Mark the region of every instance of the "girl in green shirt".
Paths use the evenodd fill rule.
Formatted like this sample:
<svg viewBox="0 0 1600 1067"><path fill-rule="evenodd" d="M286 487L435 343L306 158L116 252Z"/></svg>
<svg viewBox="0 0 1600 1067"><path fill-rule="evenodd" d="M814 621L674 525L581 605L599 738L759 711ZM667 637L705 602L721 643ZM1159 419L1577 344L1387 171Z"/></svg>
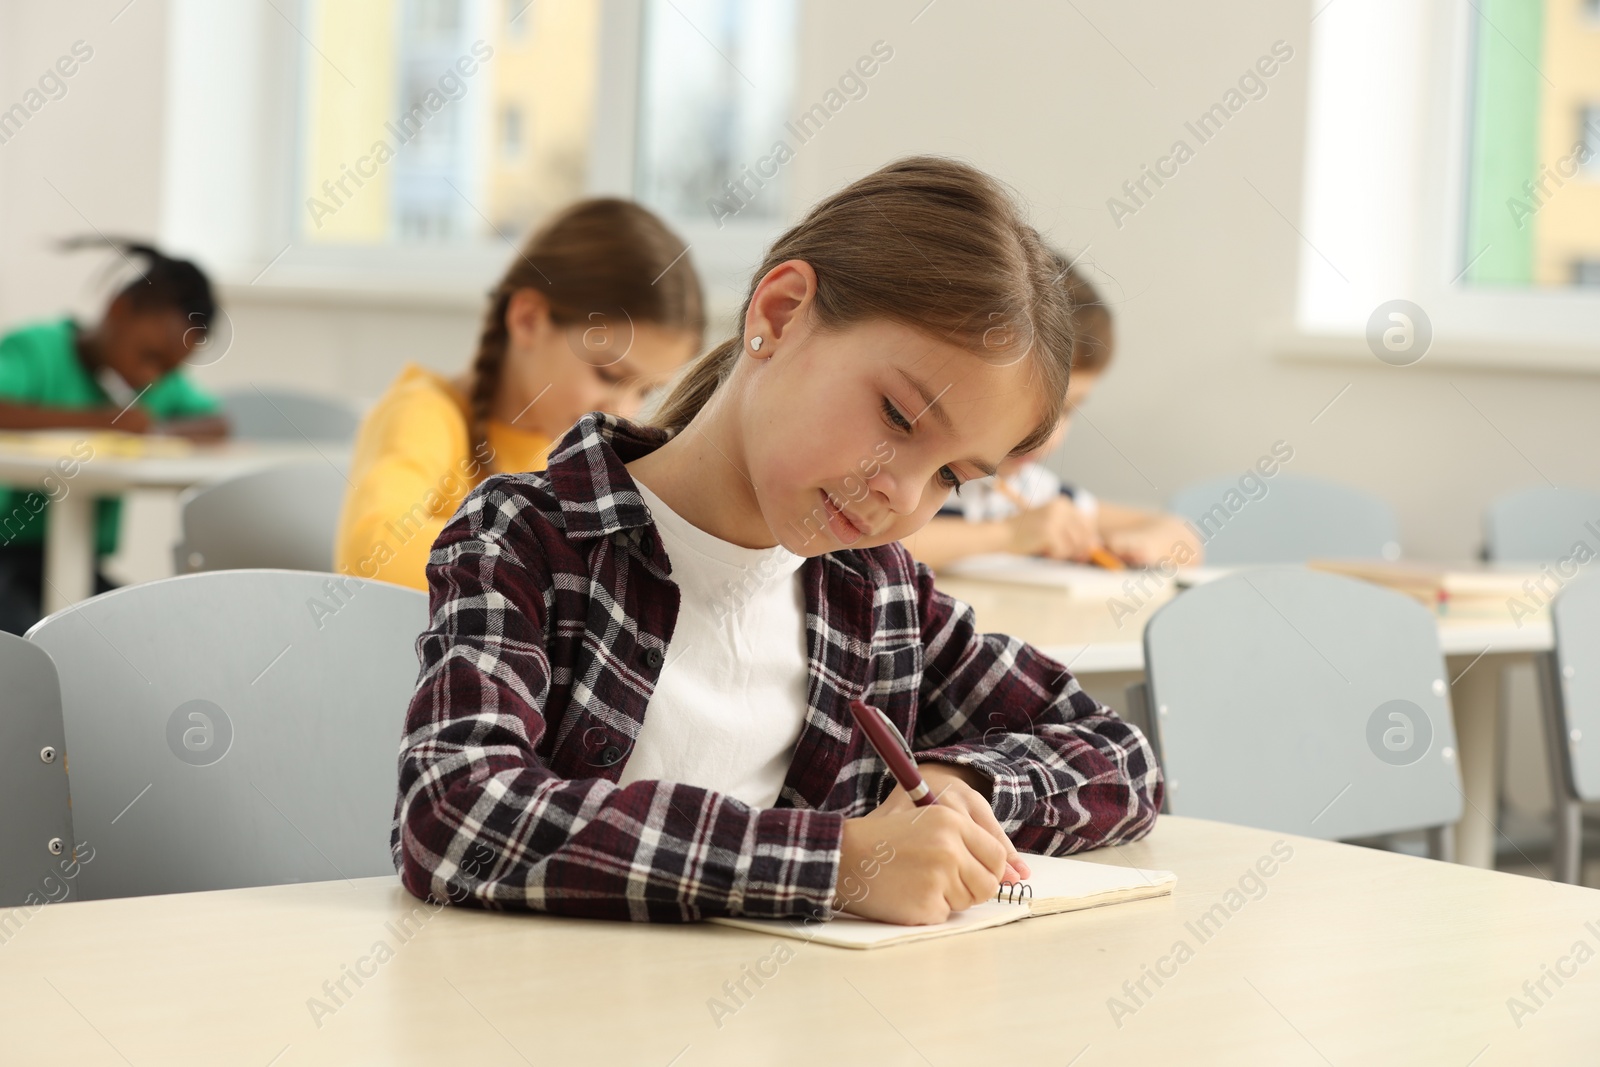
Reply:
<svg viewBox="0 0 1600 1067"><path fill-rule="evenodd" d="M25 326L0 337L0 430L72 429L175 434L203 440L219 440L229 432L218 402L195 387L177 368L205 340L216 309L209 281L195 264L167 256L154 247L129 241L109 241L124 257L142 264L141 272L112 298L99 323L87 329L68 317ZM0 629L19 634L39 618L42 581L42 549L49 497L33 488L0 487ZM97 555L115 551L121 501L108 498L96 501ZM113 587L97 573L96 593Z"/></svg>

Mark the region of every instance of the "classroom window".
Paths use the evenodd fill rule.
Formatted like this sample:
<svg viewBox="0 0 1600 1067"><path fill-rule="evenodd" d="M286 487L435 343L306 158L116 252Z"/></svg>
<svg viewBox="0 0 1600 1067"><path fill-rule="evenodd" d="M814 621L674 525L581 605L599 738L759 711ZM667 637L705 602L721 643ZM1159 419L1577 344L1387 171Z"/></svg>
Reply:
<svg viewBox="0 0 1600 1067"><path fill-rule="evenodd" d="M1420 307L1432 326L1432 362L1600 369L1594 324L1600 312L1600 289L1580 282L1589 275L1578 264L1600 260L1600 170L1585 169L1600 95L1600 25L1583 15L1582 0L1475 0L1442 4L1396 4L1391 0L1317 0L1308 38L1295 55L1316 57L1307 67L1306 172L1299 233L1301 252L1294 326L1277 346L1288 357L1372 359L1366 332L1387 302L1405 298Z"/></svg>
<svg viewBox="0 0 1600 1067"><path fill-rule="evenodd" d="M746 261L786 215L789 159L770 158L792 114L798 0L648 0L621 6L598 0L302 0L298 142L291 239L311 247L463 246L519 239L551 212L595 189L633 196L662 214L694 243L701 262ZM629 92L603 94L604 81L624 76ZM601 38L602 21L606 23L628 47ZM598 164L591 158L597 144L607 156Z"/></svg>
<svg viewBox="0 0 1600 1067"><path fill-rule="evenodd" d="M1459 264L1465 285L1556 287L1590 283L1572 264L1600 261L1600 187L1596 155L1600 155L1600 90L1600 29L1595 20L1600 8L1593 0L1480 0L1472 41L1465 230Z"/></svg>
<svg viewBox="0 0 1600 1067"><path fill-rule="evenodd" d="M784 213L787 176L781 161L772 157L775 144L785 138L794 74L795 0L766 0L759 4L727 0L645 0L640 67L640 107L635 150L635 189L639 199L671 219L716 224L719 228L735 217L746 223L778 220Z"/></svg>
<svg viewBox="0 0 1600 1067"><path fill-rule="evenodd" d="M295 239L320 245L457 245L520 237L548 213L586 193L598 63L601 0L566 0L559 4L536 4L526 0L304 0L299 185L294 206ZM535 109L546 118L535 131L525 120Z"/></svg>

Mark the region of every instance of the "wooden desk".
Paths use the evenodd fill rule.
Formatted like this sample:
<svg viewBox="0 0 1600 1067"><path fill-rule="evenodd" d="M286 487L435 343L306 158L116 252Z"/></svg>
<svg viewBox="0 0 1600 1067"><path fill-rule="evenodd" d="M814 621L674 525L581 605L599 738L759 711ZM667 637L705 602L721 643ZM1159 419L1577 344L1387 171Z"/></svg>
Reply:
<svg viewBox="0 0 1600 1067"><path fill-rule="evenodd" d="M649 926L428 908L387 878L46 906L12 929L0 952L0 1032L8 1063L183 1065L634 1064L685 1067L721 1064L1077 1064L1567 1064L1591 1062L1600 1043L1600 959L1587 961L1536 1006L1522 989L1581 942L1600 948L1600 895L1595 890L1178 817L1163 817L1148 840L1086 858L1178 871L1174 897L1022 922L980 933L864 953L784 941L793 954L761 965L770 975L739 1004L723 988L773 953L774 939L713 925ZM1255 884L1247 878L1278 841L1293 854ZM324 987L359 965L364 974L337 1006ZM1506 1004L1514 996L1534 1009L1517 1023ZM716 1021L708 1004L714 997L738 1009ZM418 916L408 938L395 932L409 913ZM1220 904L1223 911L1197 936L1201 918ZM1183 961L1169 955L1180 940L1190 949ZM314 1019L311 997L333 1009ZM381 964L371 955L381 942L391 953ZM1144 967L1166 971L1159 988ZM1148 995L1127 992L1142 979Z"/></svg>
<svg viewBox="0 0 1600 1067"><path fill-rule="evenodd" d="M1503 668L1553 648L1553 632L1547 617L1525 620L1519 629L1508 616L1504 620L1441 617L1438 630L1451 686L1451 701L1463 776L1464 814L1455 831L1458 861L1477 867L1493 867L1498 804L1499 710ZM963 578L940 578L939 587L971 605L982 629L1015 634L1068 666L1099 698L1119 709L1127 705L1120 697L1126 686L1144 678L1143 628L1155 611L1177 594L1170 583L1151 597L1135 614L1115 619L1105 598L1072 597L1062 590Z"/></svg>
<svg viewBox="0 0 1600 1067"><path fill-rule="evenodd" d="M94 499L139 488L181 489L285 461L324 458L336 463L348 459L348 443L236 441L200 446L171 438L144 438L90 431L44 431L0 434L0 484L36 489L53 496L46 531L42 606L45 616L91 596L95 563Z"/></svg>

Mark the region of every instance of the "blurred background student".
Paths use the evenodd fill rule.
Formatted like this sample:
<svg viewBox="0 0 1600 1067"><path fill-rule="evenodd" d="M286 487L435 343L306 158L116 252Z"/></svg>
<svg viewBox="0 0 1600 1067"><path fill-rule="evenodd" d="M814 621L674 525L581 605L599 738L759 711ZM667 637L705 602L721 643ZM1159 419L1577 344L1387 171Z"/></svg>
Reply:
<svg viewBox="0 0 1600 1067"><path fill-rule="evenodd" d="M1069 389L1055 432L1037 451L1001 462L996 478L970 482L953 494L935 518L905 545L915 557L936 570L966 556L988 553L1010 553L1084 562L1102 548L1129 565L1148 565L1173 555L1179 545L1187 545L1196 564L1204 557L1200 540L1188 523L1176 516L1099 500L1083 488L1066 485L1044 462L1065 437L1074 411L1083 404L1106 370L1114 354L1115 338L1111 311L1091 284L1058 252L1053 255L1059 280L1072 298L1075 336Z"/></svg>
<svg viewBox="0 0 1600 1067"><path fill-rule="evenodd" d="M632 417L650 391L663 384L701 348L705 322L701 285L682 241L652 212L630 201L605 198L580 201L559 212L532 234L494 290L471 366L449 378L410 362L363 422L355 447L335 550L336 570L427 590L425 568L433 541L471 489L490 474L544 469L552 443L584 414L595 409Z"/></svg>
<svg viewBox="0 0 1600 1067"><path fill-rule="evenodd" d="M65 242L62 248L112 247L136 273L110 301L98 323L88 328L67 316L23 326L0 337L0 430L60 429L180 435L204 441L225 438L229 427L217 401L199 389L177 368L206 338L216 307L209 280L193 262L169 257L151 245L120 239L87 238ZM0 486L0 629L20 634L40 618L43 577L43 539L49 512L47 495L32 489ZM96 555L102 559L117 549L121 509L119 497L96 500ZM115 587L97 570L95 592Z"/></svg>

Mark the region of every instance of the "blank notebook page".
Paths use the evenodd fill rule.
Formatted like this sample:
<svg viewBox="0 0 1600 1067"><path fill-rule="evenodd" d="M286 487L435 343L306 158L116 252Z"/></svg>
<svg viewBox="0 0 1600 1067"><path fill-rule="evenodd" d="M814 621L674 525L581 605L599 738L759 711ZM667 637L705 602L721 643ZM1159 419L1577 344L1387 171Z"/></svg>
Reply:
<svg viewBox="0 0 1600 1067"><path fill-rule="evenodd" d="M865 949L934 938L1007 924L1024 918L1092 908L1171 894L1177 879L1172 872L1028 854L1024 858L1033 872L1023 885L1031 888L1031 898L1024 893L1013 902L1003 899L987 902L957 913L944 923L916 926L888 924L841 913L827 921L714 918L709 922L839 947Z"/></svg>

